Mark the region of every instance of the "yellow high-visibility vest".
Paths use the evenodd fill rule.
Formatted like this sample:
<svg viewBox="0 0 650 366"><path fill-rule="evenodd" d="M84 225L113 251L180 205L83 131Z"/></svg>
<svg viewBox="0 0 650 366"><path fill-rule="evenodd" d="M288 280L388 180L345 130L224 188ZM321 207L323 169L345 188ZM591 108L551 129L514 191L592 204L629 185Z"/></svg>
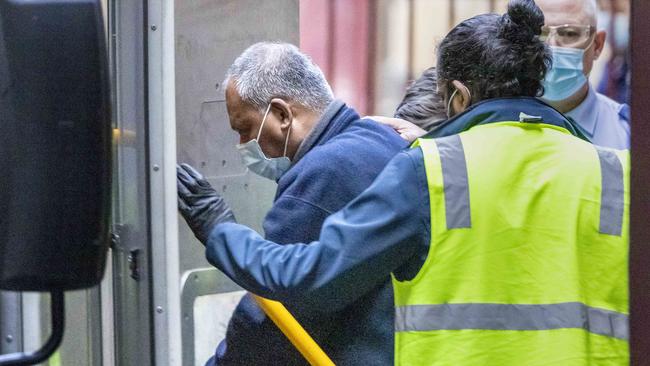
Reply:
<svg viewBox="0 0 650 366"><path fill-rule="evenodd" d="M410 281L393 280L395 299L395 356L397 365L518 365L628 365L628 296L629 152L598 147L574 137L562 128L542 123L498 122L477 126L455 136L418 140L423 153L430 198L431 222L431 242L427 258L417 275Z"/></svg>

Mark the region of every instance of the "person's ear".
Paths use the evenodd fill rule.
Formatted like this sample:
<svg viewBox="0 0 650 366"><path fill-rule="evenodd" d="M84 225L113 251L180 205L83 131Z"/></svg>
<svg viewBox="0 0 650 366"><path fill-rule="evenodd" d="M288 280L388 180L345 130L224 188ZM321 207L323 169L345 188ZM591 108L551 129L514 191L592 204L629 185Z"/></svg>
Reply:
<svg viewBox="0 0 650 366"><path fill-rule="evenodd" d="M280 123L280 126L282 130L288 129L293 121L294 116L292 110L291 105L287 103L287 102L280 98L273 98L270 103L271 105L271 111Z"/></svg>
<svg viewBox="0 0 650 366"><path fill-rule="evenodd" d="M594 60L597 60L603 51L605 44L607 34L606 31L600 31L596 33L594 41Z"/></svg>
<svg viewBox="0 0 650 366"><path fill-rule="evenodd" d="M464 111L470 106L472 102L471 98L471 93L468 87L461 82L457 80L453 80L452 84L458 91L452 102L453 106L453 110L454 110L456 114L462 113Z"/></svg>

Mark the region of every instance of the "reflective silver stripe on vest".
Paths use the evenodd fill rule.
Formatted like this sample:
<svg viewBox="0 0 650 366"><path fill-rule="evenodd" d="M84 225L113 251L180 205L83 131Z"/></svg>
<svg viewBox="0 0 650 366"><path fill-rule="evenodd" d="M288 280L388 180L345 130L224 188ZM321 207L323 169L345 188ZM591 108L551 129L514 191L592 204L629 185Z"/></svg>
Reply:
<svg viewBox="0 0 650 366"><path fill-rule="evenodd" d="M464 151L461 139L458 135L452 135L447 137L435 139L441 161L444 188L446 221L447 229L462 228L471 228L469 192L467 170Z"/></svg>
<svg viewBox="0 0 650 366"><path fill-rule="evenodd" d="M571 328L585 329L589 332L619 339L628 340L629 329L628 316L622 313L592 307L576 302L533 305L511 304L486 304L476 303L460 304L416 305L397 307L395 317L395 332L418 331L454 330L468 329L481 330L528 330L532 331Z"/></svg>
<svg viewBox="0 0 650 366"><path fill-rule="evenodd" d="M599 229L600 233L610 235L621 236L622 232L622 224L624 213L624 183L623 168L621 163L616 154L612 151L596 147L600 162L602 182L600 217L600 224Z"/></svg>

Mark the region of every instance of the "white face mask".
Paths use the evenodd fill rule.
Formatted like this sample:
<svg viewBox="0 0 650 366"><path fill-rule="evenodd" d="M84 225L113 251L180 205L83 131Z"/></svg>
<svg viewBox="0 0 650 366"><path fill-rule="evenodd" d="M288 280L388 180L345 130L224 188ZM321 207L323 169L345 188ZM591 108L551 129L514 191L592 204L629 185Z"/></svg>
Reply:
<svg viewBox="0 0 650 366"><path fill-rule="evenodd" d="M242 158L242 162L253 172L268 179L277 180L289 169L291 162L286 155L291 126L290 126L285 140L283 157L269 158L264 154L258 141L260 137L265 122L270 110L270 103L265 113L256 139L251 140L243 144L239 144L236 146Z"/></svg>

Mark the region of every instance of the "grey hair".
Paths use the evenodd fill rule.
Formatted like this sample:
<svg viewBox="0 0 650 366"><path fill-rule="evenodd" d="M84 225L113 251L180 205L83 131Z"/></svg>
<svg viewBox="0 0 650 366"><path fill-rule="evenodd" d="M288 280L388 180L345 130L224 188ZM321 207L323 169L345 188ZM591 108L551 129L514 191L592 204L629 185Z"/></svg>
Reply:
<svg viewBox="0 0 650 366"><path fill-rule="evenodd" d="M311 110L322 113L334 98L333 93L320 68L313 63L311 59L292 44L275 42L260 42L248 47L234 62L227 71L224 86L232 81L242 100L261 110L266 109L272 98L280 98L295 102Z"/></svg>
<svg viewBox="0 0 650 366"><path fill-rule="evenodd" d="M443 98L437 93L437 74L435 66L425 70L422 75L409 86L403 99L397 108L394 115L396 118L400 118L415 124L425 130L429 131L447 119L446 108Z"/></svg>

